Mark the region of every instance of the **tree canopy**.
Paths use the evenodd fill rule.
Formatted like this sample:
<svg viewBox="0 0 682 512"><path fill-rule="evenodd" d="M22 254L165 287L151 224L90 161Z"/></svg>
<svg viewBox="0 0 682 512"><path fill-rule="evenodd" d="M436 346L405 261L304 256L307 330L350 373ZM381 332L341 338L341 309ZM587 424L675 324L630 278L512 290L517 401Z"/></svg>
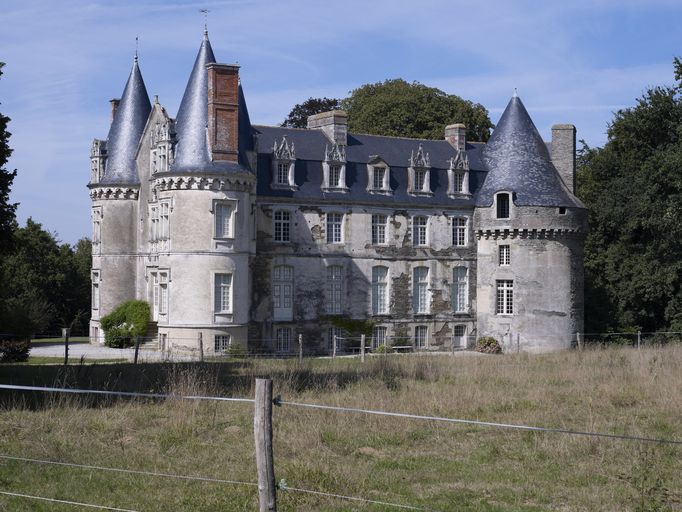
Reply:
<svg viewBox="0 0 682 512"><path fill-rule="evenodd" d="M12 152L9 143L9 138L11 134L7 131L7 125L10 120L9 117L0 114L0 254L10 249L10 243L15 224L15 213L17 205L9 202L9 195L13 181L16 175L16 170L10 171L4 168ZM5 64L0 61L0 78L2 75L2 68Z"/></svg>
<svg viewBox="0 0 682 512"><path fill-rule="evenodd" d="M310 98L302 104L297 104L281 126L304 128L310 115L341 108L347 111L349 131L369 134L430 139L443 139L445 126L455 123L464 123L467 128L467 139L474 141L487 141L493 126L487 111L483 106L417 82L409 83L401 79L393 79L377 83L364 85L350 92L350 96L342 100L326 98Z"/></svg>
<svg viewBox="0 0 682 512"><path fill-rule="evenodd" d="M635 106L618 111L608 129L608 140L603 148L591 148L584 144L578 154L578 194L590 210L590 232L586 241L585 273L586 327L588 331L615 329L636 329L651 331L667 329L682 330L682 204L682 91L679 84L675 87L652 87L638 100ZM682 81L682 63L675 58L675 77Z"/></svg>

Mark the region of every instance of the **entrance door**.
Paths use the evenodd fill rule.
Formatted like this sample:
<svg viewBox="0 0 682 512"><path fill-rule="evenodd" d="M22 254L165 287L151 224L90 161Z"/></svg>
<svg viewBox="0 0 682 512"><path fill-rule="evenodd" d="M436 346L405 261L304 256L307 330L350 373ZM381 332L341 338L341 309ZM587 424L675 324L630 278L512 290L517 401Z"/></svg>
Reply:
<svg viewBox="0 0 682 512"><path fill-rule="evenodd" d="M466 334L466 325L455 325L453 335L453 349L461 349L466 348L467 343Z"/></svg>

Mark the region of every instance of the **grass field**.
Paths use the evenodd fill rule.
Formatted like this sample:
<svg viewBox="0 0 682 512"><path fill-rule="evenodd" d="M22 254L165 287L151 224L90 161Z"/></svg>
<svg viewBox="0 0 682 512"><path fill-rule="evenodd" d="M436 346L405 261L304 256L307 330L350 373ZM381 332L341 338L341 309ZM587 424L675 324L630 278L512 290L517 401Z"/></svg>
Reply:
<svg viewBox="0 0 682 512"><path fill-rule="evenodd" d="M18 366L1 366L2 382L70 385L252 397L254 377L272 376L276 393L289 400L481 420L675 439L682 439L682 347L595 350L554 354L465 357L431 356L372 357L364 366L358 360L272 361L211 364L97 365L71 368ZM291 486L440 510L521 511L557 510L648 511L682 510L682 446L666 445L538 433L284 407L274 408L276 477ZM90 399L54 397L41 401L4 394L0 420L0 454L252 482L256 481L252 428L252 405L239 403L114 401L94 403ZM138 476L0 460L0 490L145 511L257 511L256 488L250 486L178 481L165 477ZM285 491L279 494L279 511L386 511L399 509ZM0 496L0 511L67 511L75 508Z"/></svg>

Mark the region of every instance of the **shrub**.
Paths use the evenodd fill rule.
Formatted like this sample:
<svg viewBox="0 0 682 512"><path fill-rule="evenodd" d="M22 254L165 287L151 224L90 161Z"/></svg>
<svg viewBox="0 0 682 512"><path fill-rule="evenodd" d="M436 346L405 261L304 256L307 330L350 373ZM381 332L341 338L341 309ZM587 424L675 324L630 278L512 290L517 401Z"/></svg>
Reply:
<svg viewBox="0 0 682 512"><path fill-rule="evenodd" d="M498 341L494 337L487 336L478 339L475 347L475 351L483 353L494 354L498 354L502 353L502 348Z"/></svg>
<svg viewBox="0 0 682 512"><path fill-rule="evenodd" d="M150 307L148 303L144 301L133 300L119 304L112 312L101 319L101 325L105 335L105 345L114 348L122 348L134 345L134 337L146 335L150 315Z"/></svg>
<svg viewBox="0 0 682 512"><path fill-rule="evenodd" d="M26 338L9 338L5 339L0 339L0 363L23 362L28 360L30 348L30 339Z"/></svg>
<svg viewBox="0 0 682 512"><path fill-rule="evenodd" d="M395 351L393 347L383 344L374 349L373 352L379 354L385 354L392 353Z"/></svg>
<svg viewBox="0 0 682 512"><path fill-rule="evenodd" d="M229 345L227 353L230 357L235 358L241 358L246 357L246 352L245 348L241 345L237 343L233 343Z"/></svg>

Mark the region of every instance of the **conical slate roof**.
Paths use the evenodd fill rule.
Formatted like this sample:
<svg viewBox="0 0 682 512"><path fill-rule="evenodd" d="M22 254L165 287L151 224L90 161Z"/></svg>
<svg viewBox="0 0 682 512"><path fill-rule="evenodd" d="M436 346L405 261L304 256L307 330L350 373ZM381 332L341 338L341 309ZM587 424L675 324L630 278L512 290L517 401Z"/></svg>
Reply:
<svg viewBox="0 0 682 512"><path fill-rule="evenodd" d="M546 146L519 97L514 95L508 104L491 137L482 152L482 161L488 173L476 199L476 205L482 207L492 206L495 193L502 191L510 191L514 193L514 203L519 206L584 207L580 201L570 193L553 164Z"/></svg>
<svg viewBox="0 0 682 512"><path fill-rule="evenodd" d="M134 60L133 66L108 134L107 143L107 152L108 156L106 160L104 174L100 183L105 184L134 185L140 183L135 162L135 155L142 133L151 110L151 103L139 68L137 54Z"/></svg>
<svg viewBox="0 0 682 512"><path fill-rule="evenodd" d="M206 31L205 33L178 111L175 128L177 140L177 145L175 151L175 160L171 167L171 172L186 171L198 171L211 166L211 157L209 152L207 128L208 124L208 77L207 64L215 62L215 57Z"/></svg>

